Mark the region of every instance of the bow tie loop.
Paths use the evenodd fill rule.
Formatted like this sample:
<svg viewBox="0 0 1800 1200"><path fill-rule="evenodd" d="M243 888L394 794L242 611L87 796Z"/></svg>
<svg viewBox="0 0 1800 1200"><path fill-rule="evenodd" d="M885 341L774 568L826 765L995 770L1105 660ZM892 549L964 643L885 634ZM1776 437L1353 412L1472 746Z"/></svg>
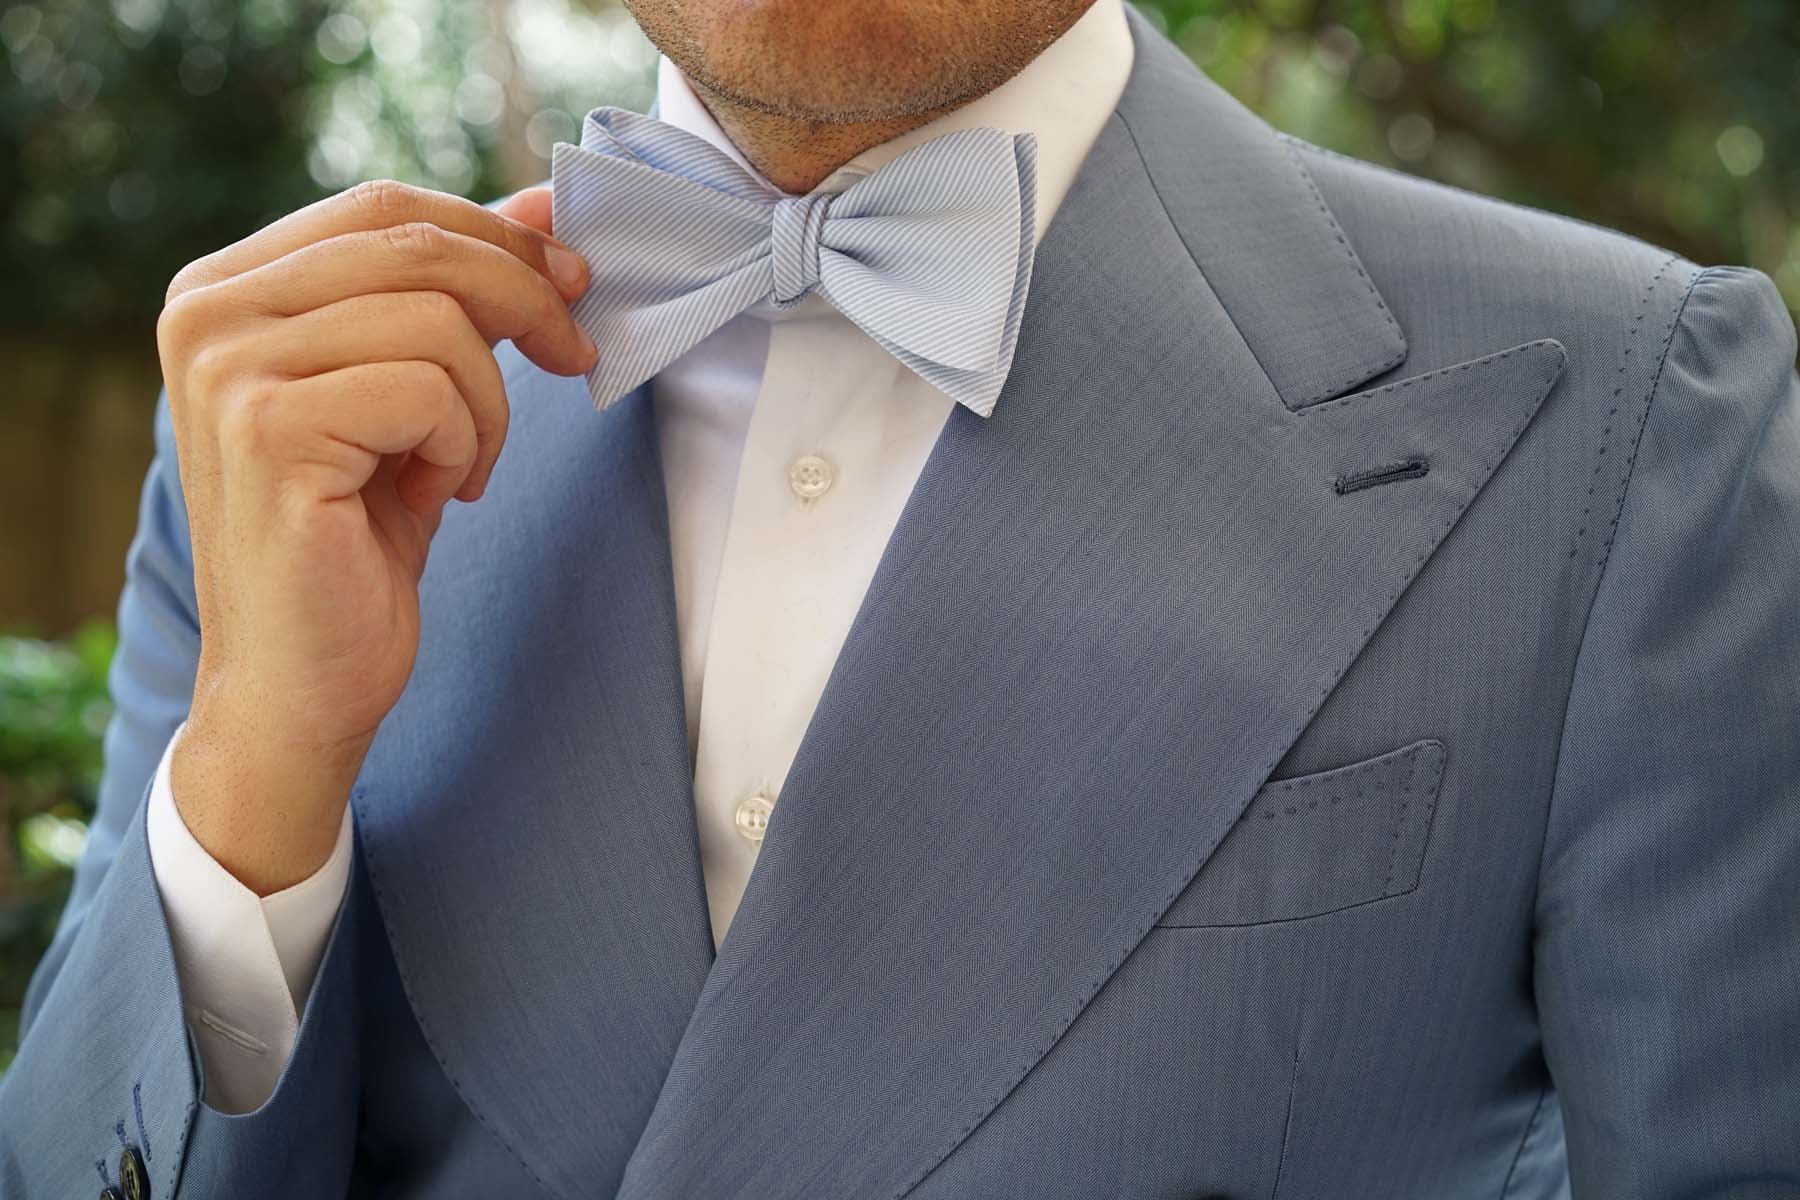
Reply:
<svg viewBox="0 0 1800 1200"><path fill-rule="evenodd" d="M581 145L559 144L552 157L553 234L588 259L594 280L571 312L602 351L587 383L596 406L604 409L646 381L730 319L761 302L788 309L815 291L916 375L981 416L988 416L1009 372L1030 277L1035 238L1035 137L987 128L956 129L909 148L841 192L787 196L705 139L642 114L605 106L588 114Z"/></svg>
<svg viewBox="0 0 1800 1200"><path fill-rule="evenodd" d="M773 284L772 300L778 307L787 308L799 303L820 281L820 235L834 195L814 193L796 197L785 197L775 203L771 224L770 251Z"/></svg>

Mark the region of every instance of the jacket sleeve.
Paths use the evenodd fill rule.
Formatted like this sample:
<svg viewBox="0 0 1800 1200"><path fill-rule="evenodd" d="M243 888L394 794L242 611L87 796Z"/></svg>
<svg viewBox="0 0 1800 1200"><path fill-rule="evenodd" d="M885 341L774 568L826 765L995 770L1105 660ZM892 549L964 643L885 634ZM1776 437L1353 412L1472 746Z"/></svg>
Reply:
<svg viewBox="0 0 1800 1200"><path fill-rule="evenodd" d="M1800 1196L1800 395L1793 325L1768 277L1742 268L1713 268L1696 275L1665 350L1576 662L1543 855L1536 918L1534 983L1546 1057L1562 1106L1574 1200L1746 1200Z"/></svg>
<svg viewBox="0 0 1800 1200"><path fill-rule="evenodd" d="M344 1194L352 1153L358 1073L353 997L355 901L348 897L338 914L309 997L292 1057L268 1101L252 1113L229 1117L206 1105L204 1077L192 1046L169 931L151 864L145 825L146 801L157 762L191 701L199 644L190 546L166 395L155 406L156 452L147 476L118 612L120 641L108 681L115 709L104 735L104 766L94 823L57 933L27 992L18 1054L0 1085L0 1197L97 1195L104 1181L118 1183L118 1156L128 1146L142 1156L156 1200L241 1194L317 1197Z"/></svg>

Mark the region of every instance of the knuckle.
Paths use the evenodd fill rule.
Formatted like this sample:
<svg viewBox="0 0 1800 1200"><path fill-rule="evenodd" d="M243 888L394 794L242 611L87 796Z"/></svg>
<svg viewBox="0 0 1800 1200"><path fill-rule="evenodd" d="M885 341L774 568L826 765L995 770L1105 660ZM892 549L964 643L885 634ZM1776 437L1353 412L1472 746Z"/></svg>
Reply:
<svg viewBox="0 0 1800 1200"><path fill-rule="evenodd" d="M184 352L197 330L197 299L191 291L172 292L159 314L156 323L156 337L160 353L166 358L177 356Z"/></svg>
<svg viewBox="0 0 1800 1200"><path fill-rule="evenodd" d="M211 255L190 262L178 270L172 278L165 291L165 306L171 305L184 296L209 282L213 274L209 262Z"/></svg>
<svg viewBox="0 0 1800 1200"><path fill-rule="evenodd" d="M187 362L187 380L192 388L205 395L217 394L229 389L235 376L241 371L242 355L231 342L212 340L203 343L193 350Z"/></svg>
<svg viewBox="0 0 1800 1200"><path fill-rule="evenodd" d="M276 389L272 385L256 384L238 389L219 412L217 430L221 445L230 451L251 456L261 455L273 445L275 438Z"/></svg>
<svg viewBox="0 0 1800 1200"><path fill-rule="evenodd" d="M408 221L385 227L382 234L389 249L399 256L412 259L431 259L443 256L447 249L447 235L437 226L425 221Z"/></svg>
<svg viewBox="0 0 1800 1200"><path fill-rule="evenodd" d="M415 188L394 179L381 178L359 182L344 193L351 205L379 225L388 226L408 221L415 215L419 207Z"/></svg>
<svg viewBox="0 0 1800 1200"><path fill-rule="evenodd" d="M426 324L441 326L461 321L463 317L463 311L459 302L449 294L441 291L428 290L409 293L405 303L412 317Z"/></svg>
<svg viewBox="0 0 1800 1200"><path fill-rule="evenodd" d="M512 219L496 215L496 220L501 230L501 246L509 252L540 272L548 267L544 242L524 225Z"/></svg>

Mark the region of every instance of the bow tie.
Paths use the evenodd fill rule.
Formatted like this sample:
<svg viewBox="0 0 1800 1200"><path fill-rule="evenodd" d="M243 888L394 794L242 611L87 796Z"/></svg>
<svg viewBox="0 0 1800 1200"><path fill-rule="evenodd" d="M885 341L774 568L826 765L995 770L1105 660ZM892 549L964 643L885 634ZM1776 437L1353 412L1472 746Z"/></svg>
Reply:
<svg viewBox="0 0 1800 1200"><path fill-rule="evenodd" d="M746 171L713 143L654 118L608 105L587 115L581 145L557 144L553 154L553 233L589 261L592 284L570 310L600 349L599 362L587 378L596 407L605 408L657 373L729 319L762 301L788 309L815 291L924 381L984 417L990 414L1010 367L1031 272L1035 217L1035 136L985 128L958 129L914 146L837 194L787 195Z"/></svg>

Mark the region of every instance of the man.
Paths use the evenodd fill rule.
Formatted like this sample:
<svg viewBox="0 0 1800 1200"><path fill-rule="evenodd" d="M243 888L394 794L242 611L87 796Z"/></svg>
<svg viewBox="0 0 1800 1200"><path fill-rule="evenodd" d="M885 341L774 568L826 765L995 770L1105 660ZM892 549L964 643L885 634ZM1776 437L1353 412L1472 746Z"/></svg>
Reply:
<svg viewBox="0 0 1800 1200"><path fill-rule="evenodd" d="M716 0L640 0L634 11L664 53L655 119L600 109L540 188L489 210L397 186L360 188L284 219L180 273L159 333L168 385L127 584L100 815L0 1101L0 1191L47 1195L814 1197L1794 1197L1800 1186L1800 402L1791 325L1768 279L1347 161L1277 135L1238 107L1120 0L740 6Z"/></svg>

